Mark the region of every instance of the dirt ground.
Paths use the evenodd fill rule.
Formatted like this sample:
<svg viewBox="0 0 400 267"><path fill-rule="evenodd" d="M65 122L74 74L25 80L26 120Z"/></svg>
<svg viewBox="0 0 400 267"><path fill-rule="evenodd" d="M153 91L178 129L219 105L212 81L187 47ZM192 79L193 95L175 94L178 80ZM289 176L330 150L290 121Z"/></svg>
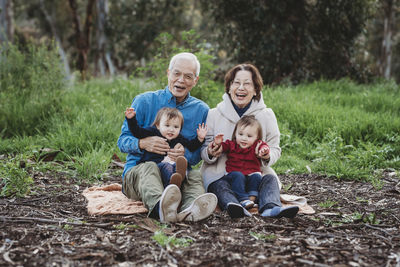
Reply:
<svg viewBox="0 0 400 267"><path fill-rule="evenodd" d="M286 193L305 196L310 204L317 212L312 215L299 215L294 219L265 219L257 215L252 217L232 220L223 212L215 213L205 220L197 223L183 223L171 224L165 227L143 215L117 216L89 216L86 209L86 201L81 193L89 184L76 185L75 180L63 172L36 172L32 170L31 174L35 181L35 191L41 194L20 199L14 198L0 198L0 266L395 266L400 267L400 179L392 172L385 172L382 178L384 182L382 189L378 190L368 183L341 181L312 174L280 176ZM161 225L166 236L172 239L182 238L189 241L186 247L162 246L152 238ZM120 182L120 178L114 167L103 181L104 184Z"/></svg>

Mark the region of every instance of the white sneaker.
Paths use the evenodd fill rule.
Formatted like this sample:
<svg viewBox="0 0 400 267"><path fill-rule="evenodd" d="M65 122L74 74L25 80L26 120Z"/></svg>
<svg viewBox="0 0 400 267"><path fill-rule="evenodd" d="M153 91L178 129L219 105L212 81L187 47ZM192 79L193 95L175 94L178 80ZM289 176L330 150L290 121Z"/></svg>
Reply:
<svg viewBox="0 0 400 267"><path fill-rule="evenodd" d="M194 222L202 220L210 216L214 211L217 205L217 198L214 194L210 193L205 193L196 198L190 206L184 210L179 213L178 214L178 221L190 221Z"/></svg>
<svg viewBox="0 0 400 267"><path fill-rule="evenodd" d="M162 195L160 199L159 208L159 209L160 222L177 222L177 210L180 204L181 200L181 193L179 188L175 185L173 184L169 184L164 190Z"/></svg>

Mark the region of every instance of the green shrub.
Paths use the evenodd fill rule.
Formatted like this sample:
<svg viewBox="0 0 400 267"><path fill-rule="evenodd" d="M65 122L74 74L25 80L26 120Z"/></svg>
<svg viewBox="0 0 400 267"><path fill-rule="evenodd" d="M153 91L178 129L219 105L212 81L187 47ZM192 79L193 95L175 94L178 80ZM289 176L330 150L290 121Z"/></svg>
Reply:
<svg viewBox="0 0 400 267"><path fill-rule="evenodd" d="M29 175L25 167L20 166L20 163L23 157L16 157L0 163L0 186L1 190L0 192L0 196L6 197L13 196L19 197L23 197L30 192L30 188L33 183L33 179Z"/></svg>
<svg viewBox="0 0 400 267"><path fill-rule="evenodd" d="M49 119L58 109L60 105L61 93L64 88L64 78L62 72L61 63L53 47L49 50L46 46L37 46L29 45L24 51L16 45L8 44L0 47L0 134L6 137L21 135L31 135L46 129Z"/></svg>

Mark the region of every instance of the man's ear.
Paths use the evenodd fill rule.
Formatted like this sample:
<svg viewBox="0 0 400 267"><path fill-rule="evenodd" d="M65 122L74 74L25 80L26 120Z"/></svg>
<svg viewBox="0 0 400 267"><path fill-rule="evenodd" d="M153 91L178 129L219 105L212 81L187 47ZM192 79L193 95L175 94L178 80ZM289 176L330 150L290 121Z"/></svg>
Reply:
<svg viewBox="0 0 400 267"><path fill-rule="evenodd" d="M196 85L199 79L199 77L198 75L195 79L195 85Z"/></svg>

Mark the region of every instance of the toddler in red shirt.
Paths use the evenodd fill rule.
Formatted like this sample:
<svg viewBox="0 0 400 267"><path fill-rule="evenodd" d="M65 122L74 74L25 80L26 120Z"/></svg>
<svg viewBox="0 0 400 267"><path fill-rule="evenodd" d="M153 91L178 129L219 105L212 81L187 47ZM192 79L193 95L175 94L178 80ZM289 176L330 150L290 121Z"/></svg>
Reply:
<svg viewBox="0 0 400 267"><path fill-rule="evenodd" d="M262 128L256 117L249 115L251 116L244 116L237 122L232 136L232 140L227 140L223 142L223 134L218 134L214 139L213 146L222 146L222 151L227 153L226 170L227 174L221 179L226 179L231 185L233 190L241 204L244 208L249 209L255 206L255 201L258 196L258 188L262 178L261 169L261 161L259 157L269 154L269 146L262 139Z"/></svg>

